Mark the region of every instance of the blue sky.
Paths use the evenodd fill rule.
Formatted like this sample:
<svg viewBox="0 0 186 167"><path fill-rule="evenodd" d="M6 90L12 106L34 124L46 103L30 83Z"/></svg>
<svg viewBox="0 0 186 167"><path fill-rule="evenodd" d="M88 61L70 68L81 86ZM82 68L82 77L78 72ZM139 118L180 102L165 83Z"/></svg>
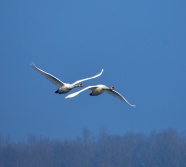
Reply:
<svg viewBox="0 0 186 167"><path fill-rule="evenodd" d="M0 135L9 135L12 140L21 141L26 139L30 135L40 136L55 139L73 138L80 135L83 128L87 128L95 136L99 134L100 130L105 129L111 134L117 134L121 135L128 132L139 132L148 133L169 128L173 128L185 133L186 111L185 101L186 97L186 38L186 2L182 0L157 1L119 0L114 1L110 0L61 0L48 1L40 0L24 1L2 0L0 4L0 18L1 22L0 31L1 78L0 109ZM72 99L64 99L65 95L55 95L56 87L28 65L34 61L37 66L64 81L71 83L77 80L95 75L104 67L104 73L98 78L84 82L85 86L100 84L112 86L133 104L137 104L135 110L121 101L105 93L97 97L90 97L87 91Z"/></svg>

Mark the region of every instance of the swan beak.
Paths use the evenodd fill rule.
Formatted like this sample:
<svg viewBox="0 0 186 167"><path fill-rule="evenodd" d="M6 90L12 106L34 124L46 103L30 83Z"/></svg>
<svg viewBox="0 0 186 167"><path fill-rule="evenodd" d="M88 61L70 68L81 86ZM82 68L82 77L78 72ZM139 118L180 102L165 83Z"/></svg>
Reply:
<svg viewBox="0 0 186 167"><path fill-rule="evenodd" d="M79 84L80 87L83 87L83 84Z"/></svg>

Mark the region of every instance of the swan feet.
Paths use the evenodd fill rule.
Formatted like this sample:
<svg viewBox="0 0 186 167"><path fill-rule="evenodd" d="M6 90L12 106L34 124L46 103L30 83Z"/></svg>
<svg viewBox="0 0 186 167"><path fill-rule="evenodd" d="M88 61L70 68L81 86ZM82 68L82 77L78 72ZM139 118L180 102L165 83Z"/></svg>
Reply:
<svg viewBox="0 0 186 167"><path fill-rule="evenodd" d="M57 94L63 94L58 92L60 91L57 90L54 92Z"/></svg>

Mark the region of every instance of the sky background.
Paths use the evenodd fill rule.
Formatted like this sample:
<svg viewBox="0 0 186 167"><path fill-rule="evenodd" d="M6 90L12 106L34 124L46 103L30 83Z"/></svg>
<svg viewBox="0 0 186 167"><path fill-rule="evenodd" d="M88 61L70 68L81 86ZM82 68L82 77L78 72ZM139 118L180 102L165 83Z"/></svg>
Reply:
<svg viewBox="0 0 186 167"><path fill-rule="evenodd" d="M99 134L103 128L110 134L122 135L128 132L141 133L147 134L153 131L159 131L169 128L173 128L184 134L186 125L186 9L186 0L158 0L154 1L144 0L55 0L37 0L27 1L1 0L0 5L0 56L1 60L0 71L1 76L0 87L0 135L9 136L11 140L20 141L25 140L31 135L46 137L53 139L71 139L81 135L83 128L87 128L94 136ZM77 80L95 75L104 69L104 73L98 78L84 82L84 86L103 84L114 87L119 92L130 102L137 105L135 109L116 98L106 93L96 97L89 96L89 89L72 99L64 99L66 95L55 94L56 86L51 83L28 65L32 62L36 63L38 67L52 74L67 83L72 83ZM80 87L70 92L79 91Z"/></svg>

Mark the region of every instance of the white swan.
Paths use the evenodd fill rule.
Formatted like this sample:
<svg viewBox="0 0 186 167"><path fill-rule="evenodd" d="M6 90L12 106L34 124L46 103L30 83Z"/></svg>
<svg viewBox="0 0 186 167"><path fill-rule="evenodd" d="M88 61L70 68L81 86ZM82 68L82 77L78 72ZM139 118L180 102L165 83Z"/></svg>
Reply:
<svg viewBox="0 0 186 167"><path fill-rule="evenodd" d="M64 97L67 98L71 98L76 96L80 93L88 89L92 90L93 91L89 94L92 96L96 96L101 94L106 91L108 93L114 96L119 98L121 100L125 102L132 107L135 107L135 105L130 104L121 94L116 91L115 91L113 86L111 87L110 88L104 85L97 85L93 86L89 86L81 90L68 95L69 96Z"/></svg>
<svg viewBox="0 0 186 167"><path fill-rule="evenodd" d="M92 77L87 78L79 80L71 84L62 82L62 81L57 78L49 73L46 72L37 67L33 62L32 64L30 64L33 68L44 76L48 79L58 87L57 91L54 92L56 93L63 94L67 93L73 89L74 88L78 87L82 87L83 85L83 84L79 82L81 82L91 79L98 77L103 73L103 68L100 73Z"/></svg>

